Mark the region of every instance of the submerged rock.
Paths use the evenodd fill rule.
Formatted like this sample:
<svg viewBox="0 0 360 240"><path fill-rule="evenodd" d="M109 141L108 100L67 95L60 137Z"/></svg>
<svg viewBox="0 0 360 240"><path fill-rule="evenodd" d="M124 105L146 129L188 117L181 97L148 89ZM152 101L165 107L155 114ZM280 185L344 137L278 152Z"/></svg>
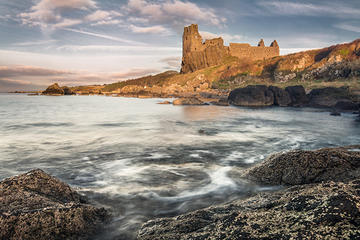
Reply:
<svg viewBox="0 0 360 240"><path fill-rule="evenodd" d="M0 239L37 239L86 239L93 234L97 233L101 228L102 224L108 217L106 210L102 208L101 209L87 204L85 199L66 184L40 170L33 170L25 174L5 179L0 184Z"/></svg>
<svg viewBox="0 0 360 240"><path fill-rule="evenodd" d="M64 95L64 91L57 83L53 83L55 84L50 85L46 90L41 93L44 95Z"/></svg>
<svg viewBox="0 0 360 240"><path fill-rule="evenodd" d="M341 116L341 113L336 110L334 110L330 112L330 115L333 116Z"/></svg>
<svg viewBox="0 0 360 240"><path fill-rule="evenodd" d="M273 92L269 90L267 86L263 85L250 85L244 88L238 88L230 92L228 99L228 101L230 104L238 106L255 107L270 106L274 104L274 96Z"/></svg>
<svg viewBox="0 0 360 240"><path fill-rule="evenodd" d="M173 101L173 105L205 105L205 103L197 98L180 98L178 99L177 99Z"/></svg>
<svg viewBox="0 0 360 240"><path fill-rule="evenodd" d="M138 240L175 239L281 239L343 239L360 239L360 200L359 196L360 188L359 168L360 164L360 145L351 147L322 149L315 151L293 151L288 153L273 155L263 163L249 170L245 176L267 184L287 184L291 185L304 184L281 189L275 192L264 192L243 200L237 200L227 204L208 208L169 218L162 218L149 221L143 225L138 234Z"/></svg>
<svg viewBox="0 0 360 240"><path fill-rule="evenodd" d="M283 184L286 185L293 185L313 183L324 181L333 180L342 181L348 179L352 179L356 177L360 177L360 146L351 146L353 147L330 148L326 148L313 151L296 150L285 153L274 154L269 157L263 162L247 170L244 176L249 179L259 183L275 185Z"/></svg>
<svg viewBox="0 0 360 240"><path fill-rule="evenodd" d="M156 104L165 104L163 105L171 104L171 102L169 101L162 101L164 102L159 102Z"/></svg>

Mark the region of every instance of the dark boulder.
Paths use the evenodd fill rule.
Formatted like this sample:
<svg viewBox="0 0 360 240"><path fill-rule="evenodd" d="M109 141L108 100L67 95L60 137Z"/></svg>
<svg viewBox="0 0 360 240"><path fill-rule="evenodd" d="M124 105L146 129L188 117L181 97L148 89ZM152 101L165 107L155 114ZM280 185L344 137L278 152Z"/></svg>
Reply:
<svg viewBox="0 0 360 240"><path fill-rule="evenodd" d="M330 112L330 116L341 116L341 113L339 112L335 109Z"/></svg>
<svg viewBox="0 0 360 240"><path fill-rule="evenodd" d="M46 90L41 93L44 95L64 95L64 91L57 83L53 83L55 84L50 85Z"/></svg>
<svg viewBox="0 0 360 240"><path fill-rule="evenodd" d="M336 103L334 107L338 110L341 111L354 111L359 110L360 106L360 104L358 103L356 103L350 100L341 100Z"/></svg>
<svg viewBox="0 0 360 240"><path fill-rule="evenodd" d="M263 162L247 170L244 176L249 179L259 183L275 185L281 184L290 185L305 184L331 180L340 180L351 179L355 177L360 177L360 146L351 146L353 147L333 148L326 148L313 151L296 150L285 153L275 154L270 156Z"/></svg>
<svg viewBox="0 0 360 240"><path fill-rule="evenodd" d="M27 173L6 179L0 182L0 239L6 239L10 240L21 239L35 240L42 239L87 239L94 234L101 230L102 224L108 217L107 213L104 209L96 208L86 203L86 199L73 190L66 184L40 170L34 170Z"/></svg>
<svg viewBox="0 0 360 240"><path fill-rule="evenodd" d="M289 93L283 89L274 86L270 86L269 89L269 90L273 92L274 96L274 105L280 106L282 107L289 106L291 103L291 99Z"/></svg>
<svg viewBox="0 0 360 240"><path fill-rule="evenodd" d="M228 99L228 102L233 105L238 106L255 107L270 106L274 104L274 96L273 92L269 90L267 86L263 85L250 85L244 88L239 88L234 90L230 92Z"/></svg>
<svg viewBox="0 0 360 240"><path fill-rule="evenodd" d="M75 95L76 93L71 90L72 89L66 86L65 86L63 87L62 88L64 92L64 95Z"/></svg>
<svg viewBox="0 0 360 240"><path fill-rule="evenodd" d="M349 88L345 87L338 88L332 87L328 87L324 88L314 89L308 94L309 100L309 106L314 107L333 107L335 106L337 102L351 99Z"/></svg>
<svg viewBox="0 0 360 240"><path fill-rule="evenodd" d="M291 99L291 106L300 107L305 106L308 102L308 98L305 91L304 87L300 85L296 86L290 86L285 88L285 91L288 92L289 95Z"/></svg>

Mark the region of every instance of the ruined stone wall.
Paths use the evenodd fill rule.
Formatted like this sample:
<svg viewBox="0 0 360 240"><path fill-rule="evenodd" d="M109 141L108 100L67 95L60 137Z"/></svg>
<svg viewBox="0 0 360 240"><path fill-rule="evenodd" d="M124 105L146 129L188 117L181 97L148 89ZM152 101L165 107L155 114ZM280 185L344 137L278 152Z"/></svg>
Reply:
<svg viewBox="0 0 360 240"><path fill-rule="evenodd" d="M240 59L261 60L267 59L272 57L279 56L279 47L252 46L248 44L247 44L230 43L229 49L230 51L230 55L233 56L237 57Z"/></svg>
<svg viewBox="0 0 360 240"><path fill-rule="evenodd" d="M226 56L234 56L240 59L261 60L274 57L279 55L279 47L276 41L273 42L270 47L265 47L263 39L260 41L257 47L254 47L249 44L231 43L229 47L224 45L224 40L220 37L204 41L198 31L198 25L194 24L184 28L183 39L183 53L181 73L193 72L198 70L204 68L221 64Z"/></svg>

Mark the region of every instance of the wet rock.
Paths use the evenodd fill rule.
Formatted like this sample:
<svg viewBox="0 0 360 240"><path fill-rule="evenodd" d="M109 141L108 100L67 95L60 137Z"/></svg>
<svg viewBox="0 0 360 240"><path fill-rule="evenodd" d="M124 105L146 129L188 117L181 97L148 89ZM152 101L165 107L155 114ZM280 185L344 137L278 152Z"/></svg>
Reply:
<svg viewBox="0 0 360 240"><path fill-rule="evenodd" d="M308 102L308 98L306 94L305 90L303 86L297 85L299 86L290 86L285 88L285 91L287 91L291 99L291 106L300 107L305 106Z"/></svg>
<svg viewBox="0 0 360 240"><path fill-rule="evenodd" d="M338 101L335 105L335 109L342 111L351 111L358 110L360 108L360 104L358 103L356 103L350 100L340 100L342 101Z"/></svg>
<svg viewBox="0 0 360 240"><path fill-rule="evenodd" d="M341 116L341 113L336 110L332 110L334 111L330 112L330 115L333 116Z"/></svg>
<svg viewBox="0 0 360 240"><path fill-rule="evenodd" d="M274 96L273 92L269 90L267 86L263 85L250 85L244 88L238 88L230 92L228 99L228 102L233 105L239 106L256 107L266 106L270 106L274 104Z"/></svg>
<svg viewBox="0 0 360 240"><path fill-rule="evenodd" d="M274 86L270 86L269 89L269 90L273 92L274 96L274 105L280 106L283 107L288 106L291 104L291 100L290 96L288 92L280 88Z"/></svg>
<svg viewBox="0 0 360 240"><path fill-rule="evenodd" d="M166 105L167 104L171 104L171 102L169 101L162 101L164 102L160 102L156 104L162 104Z"/></svg>
<svg viewBox="0 0 360 240"><path fill-rule="evenodd" d="M103 209L97 208L87 204L85 199L66 184L40 170L33 170L28 173L6 179L0 183L0 239L66 239L85 239L101 230L102 223L108 218L107 212Z"/></svg>
<svg viewBox="0 0 360 240"><path fill-rule="evenodd" d="M75 95L76 93L72 91L69 87L66 86L62 87L62 88L64 92L64 95Z"/></svg>
<svg viewBox="0 0 360 240"><path fill-rule="evenodd" d="M50 85L46 90L41 93L44 95L64 95L64 91L57 83L53 83L55 84Z"/></svg>
<svg viewBox="0 0 360 240"><path fill-rule="evenodd" d="M228 100L226 99L220 99L217 101L211 101L210 104L218 106L229 106Z"/></svg>
<svg viewBox="0 0 360 240"><path fill-rule="evenodd" d="M314 183L323 181L334 180L343 181L347 179L352 179L360 176L360 146L351 146L353 147L330 148L326 148L313 151L296 150L285 153L274 154L269 157L263 162L247 170L244 176L249 179L259 183L275 185L283 184L284 185L292 185ZM354 149L358 151L352 151Z"/></svg>
<svg viewBox="0 0 360 240"><path fill-rule="evenodd" d="M180 98L178 99L177 99L173 101L173 105L205 105L205 103L197 98Z"/></svg>
<svg viewBox="0 0 360 240"><path fill-rule="evenodd" d="M360 239L360 200L358 196L360 189L360 180L358 179L347 183L335 182L312 184L292 187L275 192L259 194L244 200L238 200L227 204L200 210L171 218L162 218L149 221L143 225L138 234L138 240L175 239L298 239L323 239L325 236L330 239Z"/></svg>
<svg viewBox="0 0 360 240"><path fill-rule="evenodd" d="M313 89L309 94L309 105L312 107L334 107L339 101L350 100L350 93L348 88L346 87L337 88L333 87L327 87L325 88Z"/></svg>

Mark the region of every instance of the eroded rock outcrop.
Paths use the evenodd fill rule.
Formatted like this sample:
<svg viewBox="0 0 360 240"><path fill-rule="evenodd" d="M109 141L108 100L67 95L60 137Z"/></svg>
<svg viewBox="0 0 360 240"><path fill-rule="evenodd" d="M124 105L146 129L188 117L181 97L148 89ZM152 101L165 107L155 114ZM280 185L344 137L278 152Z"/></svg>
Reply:
<svg viewBox="0 0 360 240"><path fill-rule="evenodd" d="M259 183L275 185L283 184L288 185L293 185L313 183L324 181L333 180L341 181L347 179L360 178L360 145L356 146L339 148L328 148L312 151L297 150L285 153L274 154L258 165L253 167L246 172L244 176L249 179Z"/></svg>
<svg viewBox="0 0 360 240"><path fill-rule="evenodd" d="M259 107L262 106L270 106L274 104L274 96L273 92L269 90L267 86L263 85L251 85L244 88L239 88L232 91L229 95L228 100L230 104L237 106Z"/></svg>
<svg viewBox="0 0 360 240"><path fill-rule="evenodd" d="M85 199L66 184L40 170L34 170L27 173L17 176L5 179L0 183L0 239L14 240L21 239L33 240L44 239L87 239L93 234L97 233L101 228L102 224L108 217L106 211L87 204Z"/></svg>
<svg viewBox="0 0 360 240"><path fill-rule="evenodd" d="M345 87L338 88L332 87L327 87L325 88L313 89L309 94L309 105L313 107L333 107L340 101L347 101L351 99L349 88Z"/></svg>
<svg viewBox="0 0 360 240"><path fill-rule="evenodd" d="M197 98L195 98L191 97L193 98L182 98L176 99L173 101L173 105L205 105L205 103L199 99Z"/></svg>
<svg viewBox="0 0 360 240"><path fill-rule="evenodd" d="M306 94L306 92L303 86L299 85L297 86L290 86L285 88L285 92L286 90L288 92L291 99L291 106L300 107L304 106L308 104L308 98Z"/></svg>
<svg viewBox="0 0 360 240"><path fill-rule="evenodd" d="M64 91L57 83L53 83L55 84L50 85L46 90L41 93L44 95L64 95Z"/></svg>

